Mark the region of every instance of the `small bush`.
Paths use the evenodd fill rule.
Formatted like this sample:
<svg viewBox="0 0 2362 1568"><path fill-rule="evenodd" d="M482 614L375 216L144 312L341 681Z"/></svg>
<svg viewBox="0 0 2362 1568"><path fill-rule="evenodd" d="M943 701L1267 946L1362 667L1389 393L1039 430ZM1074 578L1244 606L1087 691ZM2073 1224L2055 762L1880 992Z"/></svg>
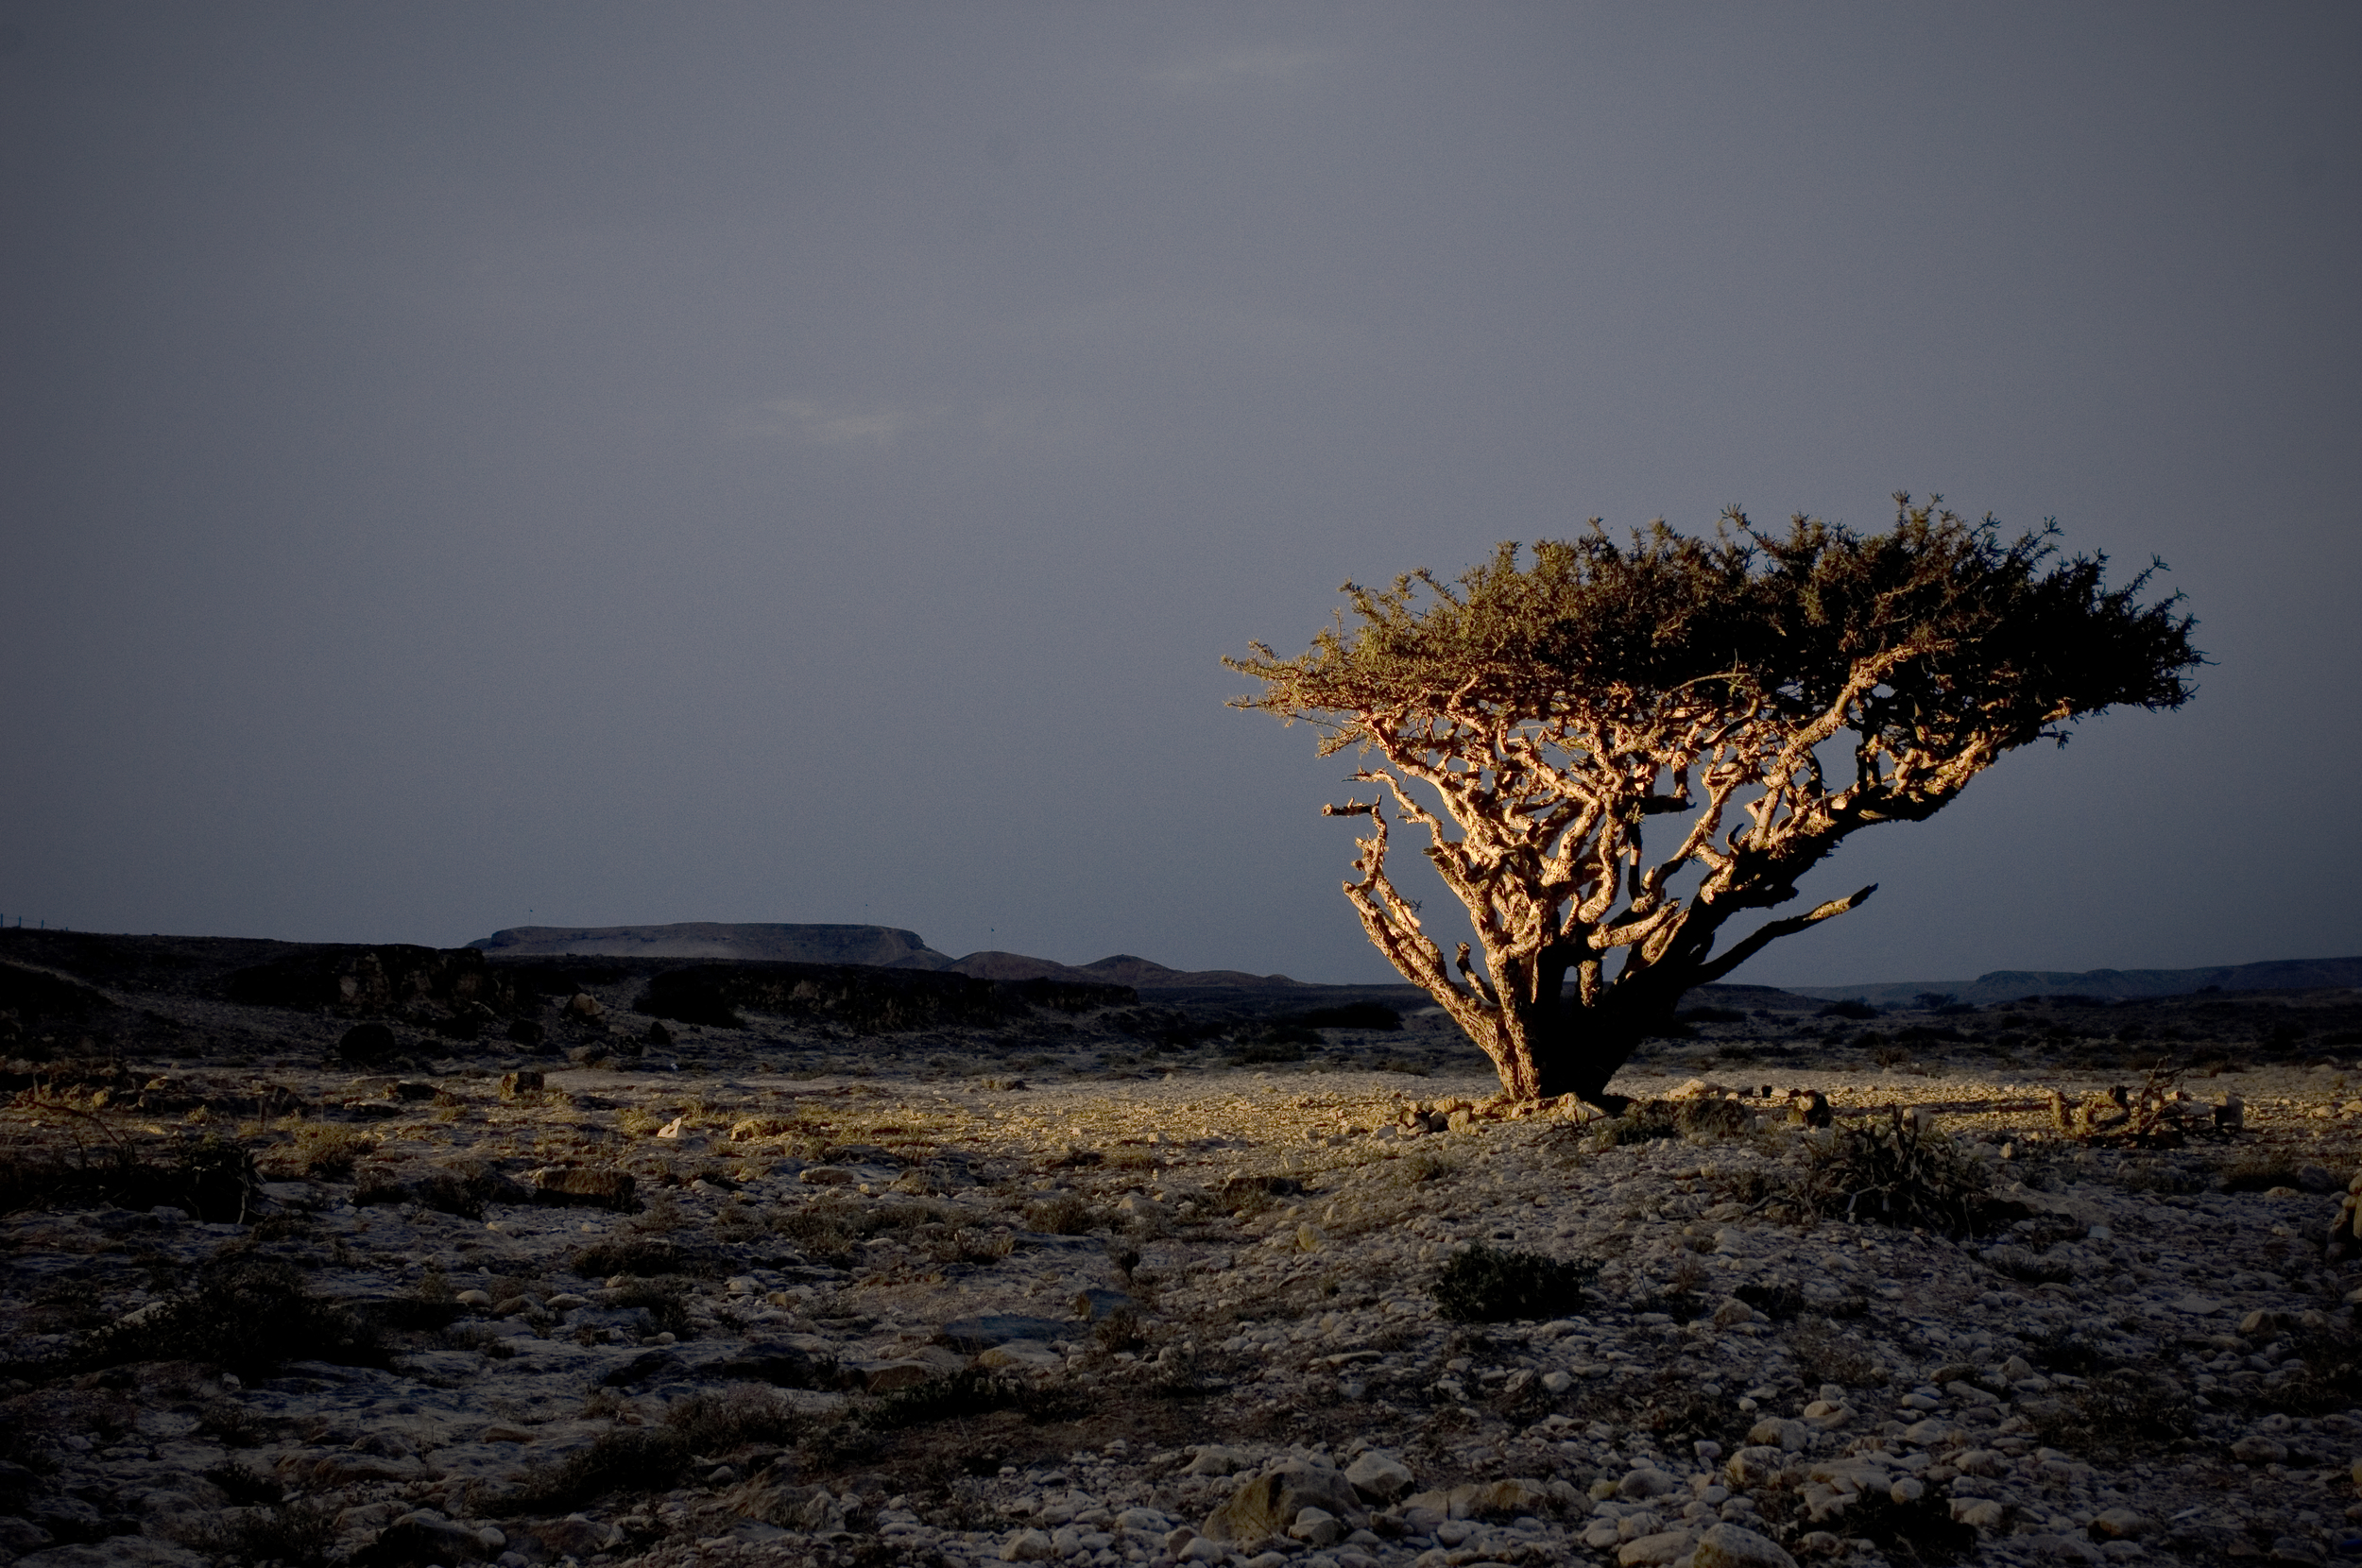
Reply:
<svg viewBox="0 0 2362 1568"><path fill-rule="evenodd" d="M578 1508L617 1491L650 1491L667 1490L686 1467L690 1451L679 1434L667 1428L618 1427L600 1434L588 1449L579 1450L554 1463L534 1469L514 1488L499 1493L475 1493L470 1498L479 1512L493 1516L563 1513Z"/></svg>
<svg viewBox="0 0 2362 1568"><path fill-rule="evenodd" d="M1724 1100L1721 1096L1703 1096L1695 1100L1633 1100L1622 1115L1593 1124L1583 1132L1583 1140L1594 1150L1608 1150L1634 1143L1652 1143L1658 1138L1739 1138L1755 1131L1755 1114L1737 1100Z"/></svg>
<svg viewBox="0 0 2362 1568"><path fill-rule="evenodd" d="M1430 1289L1444 1316L1451 1321L1470 1322L1548 1319L1581 1310L1581 1291L1597 1269L1587 1262L1564 1261L1522 1250L1492 1248L1481 1242L1452 1258L1438 1274Z"/></svg>
<svg viewBox="0 0 2362 1568"><path fill-rule="evenodd" d="M1399 1031L1402 1017L1397 1010L1383 1003L1365 1001L1308 1010L1283 1014L1272 1020L1273 1024L1308 1030L1339 1029L1388 1031Z"/></svg>
<svg viewBox="0 0 2362 1568"><path fill-rule="evenodd" d="M714 1390L704 1390L674 1403L664 1417L666 1429L679 1438L692 1456L720 1457L750 1446L793 1445L805 1424L794 1406L767 1389L745 1383Z"/></svg>
<svg viewBox="0 0 2362 1568"><path fill-rule="evenodd" d="M1022 1381L970 1367L952 1375L889 1393L861 1410L857 1420L874 1431L892 1431L974 1418L999 1411L1022 1407L1027 1403L1027 1390Z"/></svg>
<svg viewBox="0 0 2362 1568"><path fill-rule="evenodd" d="M204 1478L219 1488L233 1506L249 1507L278 1503L284 1494L284 1488L280 1482L242 1461L226 1461L203 1471Z"/></svg>
<svg viewBox="0 0 2362 1568"><path fill-rule="evenodd" d="M1306 1044L1318 1042L1318 1036L1312 1034L1309 1041L1286 1037L1275 1031L1260 1037L1241 1041L1236 1044L1229 1054L1230 1063L1237 1065L1275 1065L1299 1063L1306 1059Z"/></svg>
<svg viewBox="0 0 2362 1568"><path fill-rule="evenodd" d="M265 1507L244 1508L206 1523L183 1538L185 1543L219 1561L245 1564L277 1563L282 1568L317 1568L329 1562L337 1535L335 1504L293 1498Z"/></svg>
<svg viewBox="0 0 2362 1568"><path fill-rule="evenodd" d="M1079 1236L1088 1234L1097 1221L1097 1217L1088 1202L1078 1194L1063 1193L1035 1201L1026 1206L1025 1217L1029 1228L1053 1235Z"/></svg>
<svg viewBox="0 0 2362 1568"><path fill-rule="evenodd" d="M1814 1016L1860 1021L1879 1016L1879 1010L1863 999L1834 1000L1818 1010Z"/></svg>
<svg viewBox="0 0 2362 1568"><path fill-rule="evenodd" d="M666 1237L628 1236L589 1244L573 1253L569 1265L572 1271L585 1278L603 1279L616 1275L718 1277L722 1271L712 1258Z"/></svg>
<svg viewBox="0 0 2362 1568"><path fill-rule="evenodd" d="M2268 1150L2256 1150L2240 1155L2223 1167L2220 1189L2227 1193L2262 1192L2279 1186L2296 1186L2300 1163L2286 1153Z"/></svg>
<svg viewBox="0 0 2362 1568"><path fill-rule="evenodd" d="M299 1273L286 1263L233 1253L202 1266L193 1289L169 1301L154 1316L102 1330L86 1340L77 1360L88 1369L142 1361L188 1360L217 1365L250 1379L266 1375L290 1360L320 1360L348 1365L385 1365L385 1354L373 1330L348 1311L314 1297Z"/></svg>
<svg viewBox="0 0 2362 1568"><path fill-rule="evenodd" d="M1843 1519L1846 1533L1871 1540L1891 1562L1948 1565L1974 1556L1978 1540L1976 1527L1953 1520L1947 1501L1930 1494L1906 1504L1874 1492L1847 1509Z"/></svg>
<svg viewBox="0 0 2362 1568"><path fill-rule="evenodd" d="M1841 1126L1807 1146L1806 1169L1797 1190L1800 1202L1814 1213L1863 1222L1928 1227L1955 1236L1973 1230L1977 1209L1989 1188L1986 1167L1948 1135L1938 1132L1924 1133L1898 1114L1885 1124Z"/></svg>
<svg viewBox="0 0 2362 1568"><path fill-rule="evenodd" d="M1217 1206L1232 1216L1246 1216L1266 1210L1278 1199L1302 1195L1307 1190L1301 1182L1283 1175L1240 1173L1229 1176L1214 1190L1212 1197Z"/></svg>
<svg viewBox="0 0 2362 1568"><path fill-rule="evenodd" d="M1809 1387L1832 1382L1848 1389L1869 1388L1887 1381L1888 1373L1858 1339L1837 1332L1826 1318L1805 1319L1789 1338L1789 1348L1804 1382Z"/></svg>
<svg viewBox="0 0 2362 1568"><path fill-rule="evenodd" d="M1149 1342L1139 1315L1130 1306L1116 1308L1093 1326L1093 1336L1100 1347L1111 1354L1128 1351L1138 1353Z"/></svg>
<svg viewBox="0 0 2362 1568"><path fill-rule="evenodd" d="M2079 1388L2057 1397L2035 1411L2035 1429L2042 1442L2069 1452L2116 1456L2161 1448L2198 1430L2198 1414L2189 1391L2173 1379L2141 1369L2126 1367L2102 1372Z"/></svg>
<svg viewBox="0 0 2362 1568"><path fill-rule="evenodd" d="M1602 1120L1586 1129L1585 1140L1596 1151L1681 1135L1680 1107L1673 1101L1653 1099L1631 1102L1622 1115Z"/></svg>
<svg viewBox="0 0 2362 1568"><path fill-rule="evenodd" d="M328 1123L312 1122L300 1125L294 1133L293 1151L296 1163L305 1174L317 1180L342 1182L350 1179L358 1161L375 1151L376 1141L357 1130Z"/></svg>
<svg viewBox="0 0 2362 1568"><path fill-rule="evenodd" d="M645 1278L632 1277L615 1290L610 1300L613 1307L626 1310L638 1308L646 1310L659 1331L674 1333L677 1337L685 1336L690 1328L687 1284L676 1278Z"/></svg>

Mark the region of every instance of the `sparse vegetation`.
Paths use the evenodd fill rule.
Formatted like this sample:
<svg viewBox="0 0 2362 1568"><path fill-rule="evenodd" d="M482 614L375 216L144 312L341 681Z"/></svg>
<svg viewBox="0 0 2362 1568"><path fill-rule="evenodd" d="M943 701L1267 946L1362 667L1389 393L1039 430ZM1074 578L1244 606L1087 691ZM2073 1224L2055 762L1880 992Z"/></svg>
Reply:
<svg viewBox="0 0 2362 1568"><path fill-rule="evenodd" d="M1927 1227L1956 1236L1974 1230L1977 1209L1991 1184L1986 1167L1945 1133L1923 1129L1898 1113L1889 1118L1837 1127L1806 1145L1806 1169L1796 1190L1796 1203L1808 1212L1862 1222Z"/></svg>
<svg viewBox="0 0 2362 1568"><path fill-rule="evenodd" d="M163 1302L144 1315L118 1323L87 1338L74 1359L80 1368L103 1368L135 1361L185 1360L215 1364L245 1377L262 1377L290 1360L317 1360L356 1365L384 1365L385 1352L370 1327L345 1310L316 1299L297 1270L285 1263L231 1252L205 1265L191 1290Z"/></svg>
<svg viewBox="0 0 2362 1568"><path fill-rule="evenodd" d="M1458 1322L1480 1322L1549 1319L1582 1310L1581 1292L1597 1270L1593 1263L1555 1259L1540 1253L1477 1244L1455 1255L1438 1274L1429 1290L1446 1319Z"/></svg>

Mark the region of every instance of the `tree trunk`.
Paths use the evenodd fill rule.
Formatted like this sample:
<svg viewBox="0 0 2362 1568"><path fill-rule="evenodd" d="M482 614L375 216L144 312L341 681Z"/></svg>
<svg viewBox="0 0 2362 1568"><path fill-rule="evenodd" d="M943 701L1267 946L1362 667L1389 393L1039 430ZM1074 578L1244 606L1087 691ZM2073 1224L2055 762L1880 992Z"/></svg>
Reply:
<svg viewBox="0 0 2362 1568"><path fill-rule="evenodd" d="M1553 1008L1523 1009L1522 1031L1502 1031L1503 1054L1497 1064L1505 1097L1514 1099L1539 1099L1571 1094L1612 1114L1621 1114L1630 1100L1607 1091L1608 1081L1629 1061L1650 1031L1635 1008L1610 1006L1584 1009L1569 997Z"/></svg>

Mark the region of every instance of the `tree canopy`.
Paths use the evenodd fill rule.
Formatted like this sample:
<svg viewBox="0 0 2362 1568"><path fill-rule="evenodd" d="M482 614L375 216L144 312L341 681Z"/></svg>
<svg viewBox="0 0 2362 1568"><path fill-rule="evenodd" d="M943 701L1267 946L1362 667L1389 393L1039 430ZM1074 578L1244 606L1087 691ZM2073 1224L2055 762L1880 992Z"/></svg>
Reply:
<svg viewBox="0 0 2362 1568"><path fill-rule="evenodd" d="M1727 921L1797 898L1796 881L1855 830L1931 816L2004 752L2044 739L2064 743L2075 721L2113 707L2179 708L2201 662L2178 596L2147 597L2157 567L2108 587L2105 555L2060 556L2055 524L2005 540L1998 526L1899 494L1892 528L1870 537L1800 514L1773 532L1729 509L1712 538L1683 536L1659 521L1619 544L1595 519L1577 539L1498 546L1489 560L1448 582L1418 570L1379 589L1345 584L1346 606L1301 656L1284 658L1264 643L1225 663L1262 684L1232 704L1318 727L1323 756L1355 746L1382 762L1353 775L1381 793L1324 810L1370 821L1348 895L1374 943L1406 978L1429 991L1494 1061L1514 1098L1571 1092L1596 1100L1640 1037L1690 988L1723 977L1775 939L1859 905L1873 888L1761 926L1718 948ZM1386 869L1389 807L1427 835L1423 851L1467 911L1484 955L1480 974L1463 944L1450 967ZM1652 861L1643 851L1643 823L1674 816L1672 848Z"/></svg>

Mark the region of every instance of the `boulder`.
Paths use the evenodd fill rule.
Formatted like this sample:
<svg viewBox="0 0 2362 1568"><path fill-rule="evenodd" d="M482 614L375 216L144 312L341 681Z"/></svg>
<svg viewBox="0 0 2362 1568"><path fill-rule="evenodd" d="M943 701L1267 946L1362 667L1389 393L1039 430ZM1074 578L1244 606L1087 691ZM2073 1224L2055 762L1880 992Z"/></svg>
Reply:
<svg viewBox="0 0 2362 1568"><path fill-rule="evenodd" d="M1213 1510L1200 1528L1202 1536L1214 1541L1250 1543L1283 1536L1303 1508L1315 1507L1340 1518L1359 1522L1362 1514L1351 1485L1339 1471L1296 1460L1286 1460L1241 1484L1230 1499Z"/></svg>
<svg viewBox="0 0 2362 1568"><path fill-rule="evenodd" d="M1347 1481L1361 1496L1378 1502L1387 1501L1402 1494L1414 1484L1413 1473L1394 1455L1371 1449L1356 1458L1344 1473Z"/></svg>
<svg viewBox="0 0 2362 1568"><path fill-rule="evenodd" d="M1690 1552L1693 1537L1687 1530L1670 1530L1638 1537L1618 1546L1617 1559L1619 1568L1664 1568Z"/></svg>
<svg viewBox="0 0 2362 1568"><path fill-rule="evenodd" d="M380 1064L393 1056L398 1049L398 1042L390 1028L381 1023L369 1022L356 1025L347 1031L339 1040L336 1050L339 1060L349 1065L366 1066Z"/></svg>
<svg viewBox="0 0 2362 1568"><path fill-rule="evenodd" d="M433 1510L420 1510L399 1517L376 1540L351 1559L362 1568L388 1568L415 1563L452 1563L482 1560L498 1553L505 1542L497 1529L486 1529L453 1521Z"/></svg>
<svg viewBox="0 0 2362 1568"><path fill-rule="evenodd" d="M1078 1321L1012 1314L987 1314L948 1321L938 1333L942 1343L962 1354L974 1355L997 1345L1019 1339L1041 1342L1077 1338L1086 1330Z"/></svg>
<svg viewBox="0 0 2362 1568"><path fill-rule="evenodd" d="M1710 1526L1699 1540L1690 1568L1797 1568L1794 1559L1786 1550L1769 1538L1732 1523L1725 1522Z"/></svg>
<svg viewBox="0 0 2362 1568"><path fill-rule="evenodd" d="M544 1091L544 1074L538 1070L518 1070L504 1074L499 1082L498 1090L500 1099L505 1101L513 1101Z"/></svg>
<svg viewBox="0 0 2362 1568"><path fill-rule="evenodd" d="M1791 1453L1803 1452L1809 1446L1815 1434L1814 1429L1802 1421L1780 1418L1769 1418L1755 1423L1749 1433L1749 1444L1777 1448Z"/></svg>

